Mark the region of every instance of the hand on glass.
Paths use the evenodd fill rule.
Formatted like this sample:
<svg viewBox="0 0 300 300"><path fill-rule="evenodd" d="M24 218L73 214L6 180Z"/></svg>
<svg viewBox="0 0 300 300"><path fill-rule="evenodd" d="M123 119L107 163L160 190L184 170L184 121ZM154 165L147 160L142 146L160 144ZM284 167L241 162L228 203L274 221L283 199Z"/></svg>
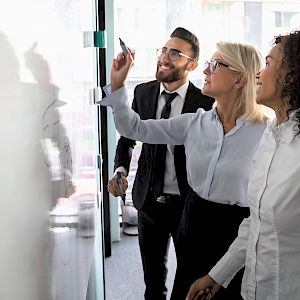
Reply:
<svg viewBox="0 0 300 300"><path fill-rule="evenodd" d="M129 53L125 56L123 52L119 53L118 55L113 61L111 69L111 88L112 92L122 87L123 86L129 71L134 61L134 51L130 49L129 48Z"/></svg>
<svg viewBox="0 0 300 300"><path fill-rule="evenodd" d="M217 283L208 275L205 276L195 281L191 286L187 296L185 300L210 300L213 296L220 288L221 286Z"/></svg>
<svg viewBox="0 0 300 300"><path fill-rule="evenodd" d="M107 185L107 188L110 194L111 193L114 197L122 196L123 192L125 192L127 190L128 186L128 182L126 177L122 175L122 177L123 191L120 191L119 186L117 180L117 176L112 177L109 181Z"/></svg>

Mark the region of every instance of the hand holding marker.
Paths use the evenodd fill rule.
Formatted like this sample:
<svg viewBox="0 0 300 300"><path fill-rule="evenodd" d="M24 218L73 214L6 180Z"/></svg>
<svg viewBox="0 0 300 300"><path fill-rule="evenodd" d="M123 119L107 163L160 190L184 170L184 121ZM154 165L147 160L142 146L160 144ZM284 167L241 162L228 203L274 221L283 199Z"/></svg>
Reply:
<svg viewBox="0 0 300 300"><path fill-rule="evenodd" d="M122 194L121 197L125 205L125 197L126 195L123 188L122 176L122 172L117 172L117 181L120 193Z"/></svg>

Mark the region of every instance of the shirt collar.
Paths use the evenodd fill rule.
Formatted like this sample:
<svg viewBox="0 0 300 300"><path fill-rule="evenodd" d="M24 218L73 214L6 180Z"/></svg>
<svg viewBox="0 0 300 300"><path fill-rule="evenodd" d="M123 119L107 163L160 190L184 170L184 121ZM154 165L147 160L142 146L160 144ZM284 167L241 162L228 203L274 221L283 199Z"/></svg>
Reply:
<svg viewBox="0 0 300 300"><path fill-rule="evenodd" d="M278 124L276 118L271 121L268 125L270 134L274 135L275 140L284 142L289 143L293 140L295 136L294 130L295 120L294 122L294 117L296 113L300 109L296 109L296 110L289 114L289 115L282 123Z"/></svg>
<svg viewBox="0 0 300 300"><path fill-rule="evenodd" d="M187 81L177 89L171 92L174 93L172 92L177 92L179 96L183 99L185 99L187 91L189 85L189 81ZM163 84L164 83L160 83L160 96L161 94L164 90L167 92L172 93L166 89Z"/></svg>
<svg viewBox="0 0 300 300"><path fill-rule="evenodd" d="M300 110L300 109L297 109L295 110L289 114L289 116L285 118L283 122L279 124L277 124L277 119L275 118L269 123L269 127L271 127L273 129L277 129L282 127L286 127L286 125L293 122L293 118L295 117L296 112Z"/></svg>
<svg viewBox="0 0 300 300"><path fill-rule="evenodd" d="M243 116L238 117L236 123L237 127L238 127L244 124L247 125L249 125L251 122L245 119L246 118L242 115ZM211 117L212 120L216 119L220 121L219 117L217 113L216 107L213 107Z"/></svg>

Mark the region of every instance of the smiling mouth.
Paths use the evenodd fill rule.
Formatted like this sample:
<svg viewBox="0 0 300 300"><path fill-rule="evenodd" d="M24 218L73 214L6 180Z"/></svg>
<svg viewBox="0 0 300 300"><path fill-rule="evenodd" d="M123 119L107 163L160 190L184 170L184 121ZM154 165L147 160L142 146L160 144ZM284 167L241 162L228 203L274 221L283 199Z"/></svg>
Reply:
<svg viewBox="0 0 300 300"><path fill-rule="evenodd" d="M169 69L173 69L173 65L172 65L168 63L158 63L158 67L162 69L169 70Z"/></svg>
<svg viewBox="0 0 300 300"><path fill-rule="evenodd" d="M160 65L159 68L161 70L171 70L172 68L168 66L162 65Z"/></svg>

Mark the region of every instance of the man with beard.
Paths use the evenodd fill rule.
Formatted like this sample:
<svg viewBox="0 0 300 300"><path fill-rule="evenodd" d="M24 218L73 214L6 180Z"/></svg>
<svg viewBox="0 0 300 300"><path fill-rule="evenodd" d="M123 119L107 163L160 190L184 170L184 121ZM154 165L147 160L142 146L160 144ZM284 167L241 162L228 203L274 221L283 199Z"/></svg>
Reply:
<svg viewBox="0 0 300 300"><path fill-rule="evenodd" d="M146 288L144 296L146 300L165 300L167 295L166 281L167 271L166 265L170 240L172 236L176 252L176 237L181 218L185 200L189 188L186 173L186 162L184 146L164 145L152 145L143 143L132 192L133 203L138 212L138 235ZM210 110L214 101L212 98L203 95L188 79L189 72L195 70L198 65L199 51L199 43L197 37L186 29L179 27L174 30L164 47L157 50L158 58L156 76L156 80L137 85L134 91L134 96L132 108L140 115L141 119L168 118L184 113L193 113L199 108ZM126 177L129 170L132 150L135 145L135 141L120 136L116 150L115 161L115 173L120 170L123 174L122 178L124 187L128 187ZM108 191L115 196L121 196L116 175L108 183ZM168 97L175 92L174 96Z"/></svg>

